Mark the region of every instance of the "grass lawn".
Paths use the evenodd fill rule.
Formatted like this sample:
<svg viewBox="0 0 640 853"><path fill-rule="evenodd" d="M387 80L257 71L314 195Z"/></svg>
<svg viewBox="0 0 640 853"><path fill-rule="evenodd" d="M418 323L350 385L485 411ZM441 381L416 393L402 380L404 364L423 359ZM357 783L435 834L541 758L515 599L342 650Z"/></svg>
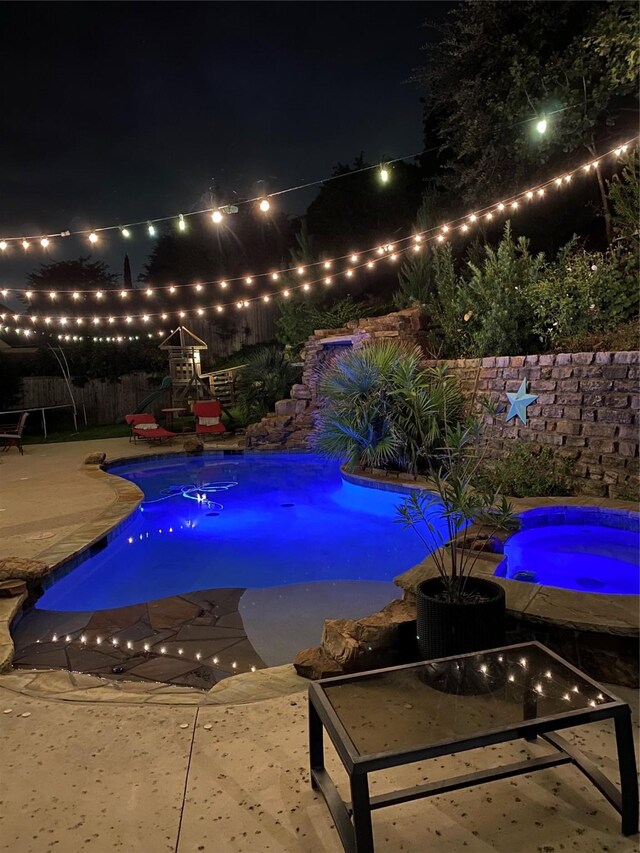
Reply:
<svg viewBox="0 0 640 853"><path fill-rule="evenodd" d="M47 443L55 443L73 441L80 441L111 438L118 437L127 437L129 434L129 429L127 425L123 424L108 424L108 425L84 427L84 425L80 426L78 433L73 433L69 430L65 431L49 431L46 441L42 433L33 435L23 435L23 444L27 445Z"/></svg>
<svg viewBox="0 0 640 853"><path fill-rule="evenodd" d="M85 426L80 423L78 433L73 433L71 428L60 432L55 429L49 430L46 441L41 431L41 427L38 423L38 433L29 435L25 433L23 437L23 444L29 445L75 441L96 440L119 437L128 437L130 432L127 424L111 424L96 426ZM195 418L190 416L183 419L178 418L173 421L173 429L178 435L182 434L184 421L184 433L195 433ZM224 414L222 419L228 430L233 426L239 426L239 417L233 422ZM237 414L236 410L232 410L232 414Z"/></svg>

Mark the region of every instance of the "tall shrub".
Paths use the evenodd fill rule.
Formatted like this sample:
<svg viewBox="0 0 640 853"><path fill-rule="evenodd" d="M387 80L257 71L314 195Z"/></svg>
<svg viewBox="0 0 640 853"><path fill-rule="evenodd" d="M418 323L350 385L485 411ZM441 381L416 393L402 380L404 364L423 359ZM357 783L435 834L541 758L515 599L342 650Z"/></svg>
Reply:
<svg viewBox="0 0 640 853"><path fill-rule="evenodd" d="M544 264L544 256L530 254L528 240L522 236L515 241L508 221L502 238L496 249L486 244L482 262L468 262L469 278L467 284L459 290L458 296L469 339L469 354L474 356L501 355L530 352L535 346L535 339L532 333L532 311L527 295L529 288L537 281Z"/></svg>

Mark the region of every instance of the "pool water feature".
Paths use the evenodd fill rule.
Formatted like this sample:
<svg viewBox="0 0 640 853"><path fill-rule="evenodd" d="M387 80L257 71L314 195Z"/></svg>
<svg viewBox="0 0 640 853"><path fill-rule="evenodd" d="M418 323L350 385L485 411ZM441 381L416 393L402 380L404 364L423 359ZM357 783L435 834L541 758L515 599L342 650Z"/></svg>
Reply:
<svg viewBox="0 0 640 853"><path fill-rule="evenodd" d="M507 539L504 545L505 559L494 573L499 577L589 593L636 595L640 592L640 534L637 513L585 507L557 507L529 511L522 515L522 529Z"/></svg>
<svg viewBox="0 0 640 853"><path fill-rule="evenodd" d="M39 610L86 611L123 607L165 597L212 588L262 588L293 584L343 581L389 581L427 556L418 537L395 522L395 507L404 500L401 494L360 487L343 481L338 464L311 454L268 454L264 453L146 461L114 466L108 470L137 484L146 497L133 518L98 555L92 556L48 587L36 605ZM444 531L444 524L434 504L434 521Z"/></svg>

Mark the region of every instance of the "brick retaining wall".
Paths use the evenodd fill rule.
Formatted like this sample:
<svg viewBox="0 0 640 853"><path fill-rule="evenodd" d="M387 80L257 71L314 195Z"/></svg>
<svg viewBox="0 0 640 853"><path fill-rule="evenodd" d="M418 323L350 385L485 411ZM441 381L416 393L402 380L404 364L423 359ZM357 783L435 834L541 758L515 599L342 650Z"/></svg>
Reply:
<svg viewBox="0 0 640 853"><path fill-rule="evenodd" d="M638 423L640 360L639 352L551 354L452 360L447 362L451 373L457 376L466 395L473 401L482 395L506 404L506 392L516 392L523 379L527 379L527 391L539 397L527 410L527 426L515 418L507 424L487 425L493 454L498 455L505 443L516 438L551 447L558 456L570 461L570 472L577 490L584 494L635 499L638 493L639 456L639 427Z"/></svg>

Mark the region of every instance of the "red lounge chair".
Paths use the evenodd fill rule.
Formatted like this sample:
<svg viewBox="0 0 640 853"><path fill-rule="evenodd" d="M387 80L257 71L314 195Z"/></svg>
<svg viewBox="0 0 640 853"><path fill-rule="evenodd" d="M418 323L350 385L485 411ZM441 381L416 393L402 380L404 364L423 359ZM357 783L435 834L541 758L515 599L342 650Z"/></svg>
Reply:
<svg viewBox="0 0 640 853"><path fill-rule="evenodd" d="M203 436L214 434L223 434L226 430L224 424L220 421L221 415L221 404L217 401L207 401L205 402L196 402L193 407L193 412L196 418L196 434Z"/></svg>
<svg viewBox="0 0 640 853"><path fill-rule="evenodd" d="M176 433L169 431L158 425L153 415L142 413L140 414L131 414L125 416L125 422L130 426L131 430L130 440L135 441L139 439L162 442L164 440L170 440L175 437Z"/></svg>

